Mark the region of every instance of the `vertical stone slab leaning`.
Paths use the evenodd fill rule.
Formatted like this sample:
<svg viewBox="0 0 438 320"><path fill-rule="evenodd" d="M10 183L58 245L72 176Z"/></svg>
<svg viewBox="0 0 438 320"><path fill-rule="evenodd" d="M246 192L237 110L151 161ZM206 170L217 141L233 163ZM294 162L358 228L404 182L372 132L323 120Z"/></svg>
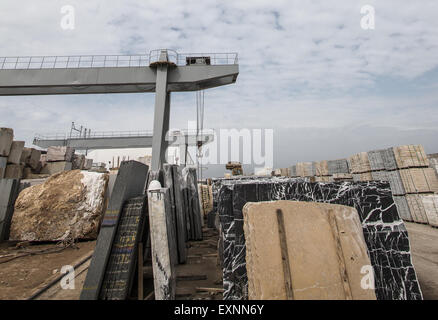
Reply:
<svg viewBox="0 0 438 320"><path fill-rule="evenodd" d="M173 260L174 254L171 252L177 249L173 247L172 237L174 237L172 225L172 220L170 216L171 210L170 205L169 188L161 188L161 184L157 181L151 181L148 190L149 220L150 226L151 245L152 255L152 263L154 279L155 300L175 300L176 281L174 265L175 261Z"/></svg>
<svg viewBox="0 0 438 320"><path fill-rule="evenodd" d="M183 207L182 203L181 180L178 173L178 168L176 165L164 164L164 173L165 187L169 189L170 199L172 211L172 215L173 223L175 231L175 244L177 248L177 261L181 264L186 262L186 231Z"/></svg>
<svg viewBox="0 0 438 320"><path fill-rule="evenodd" d="M148 170L148 166L136 161L124 161L120 166L111 196L104 216L94 252L87 275L80 298L82 300L97 300L99 295L108 260L119 221L120 213L124 204L129 199L143 195Z"/></svg>
<svg viewBox="0 0 438 320"><path fill-rule="evenodd" d="M10 152L11 147L13 140L13 130L9 128L0 128L0 156L4 157L8 157Z"/></svg>
<svg viewBox="0 0 438 320"><path fill-rule="evenodd" d="M10 228L13 214L15 201L19 193L20 181L19 179L0 179L0 242L9 239Z"/></svg>

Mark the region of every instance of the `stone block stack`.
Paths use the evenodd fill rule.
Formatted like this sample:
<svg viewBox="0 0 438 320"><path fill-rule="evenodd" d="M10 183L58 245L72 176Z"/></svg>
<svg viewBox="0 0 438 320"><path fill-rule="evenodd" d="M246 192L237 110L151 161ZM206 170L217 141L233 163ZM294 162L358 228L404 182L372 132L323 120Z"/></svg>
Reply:
<svg viewBox="0 0 438 320"><path fill-rule="evenodd" d="M65 146L52 146L48 148L46 157L45 158L46 164L42 170L41 173L52 175L64 171L68 171L73 169L72 163L73 157L75 152L74 148L69 147Z"/></svg>
<svg viewBox="0 0 438 320"><path fill-rule="evenodd" d="M372 171L373 180L388 181L390 183L392 194L400 215L406 221L412 221L437 226L438 211L434 206L434 194L438 192L438 178L435 170L429 167L430 162L424 151L423 145L405 145L381 150L377 150L368 152Z"/></svg>
<svg viewBox="0 0 438 320"><path fill-rule="evenodd" d="M40 162L41 151L31 148L25 148L25 141L13 141L13 129L7 128L0 128L0 179L25 179L30 175L39 173L42 166Z"/></svg>
<svg viewBox="0 0 438 320"><path fill-rule="evenodd" d="M438 174L438 153L434 153L436 154L432 154L428 155L429 163L429 167L434 169L437 174Z"/></svg>
<svg viewBox="0 0 438 320"><path fill-rule="evenodd" d="M360 152L349 157L348 160L350 172L353 176L353 181L372 181L373 179L371 172L371 166L369 158L367 152Z"/></svg>
<svg viewBox="0 0 438 320"><path fill-rule="evenodd" d="M314 162L301 162L296 164L296 174L300 177L314 177L316 174L316 168L314 164Z"/></svg>

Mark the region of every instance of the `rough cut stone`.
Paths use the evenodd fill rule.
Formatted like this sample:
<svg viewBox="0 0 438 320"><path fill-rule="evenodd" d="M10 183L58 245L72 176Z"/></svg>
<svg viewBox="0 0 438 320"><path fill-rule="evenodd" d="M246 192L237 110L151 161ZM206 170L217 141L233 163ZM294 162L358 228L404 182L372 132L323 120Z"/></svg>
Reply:
<svg viewBox="0 0 438 320"><path fill-rule="evenodd" d="M339 173L350 173L350 172L347 159L340 159L336 160L329 160L327 161L328 171L328 175L331 175Z"/></svg>
<svg viewBox="0 0 438 320"><path fill-rule="evenodd" d="M248 298L252 300L375 300L374 285L374 276L370 275L368 287L362 289L361 284L364 276L361 272L365 265L372 269L358 214L355 208L338 205L289 201L275 201L273 202L247 203L243 209L246 246L246 261L248 277ZM282 216L279 220L277 210L281 210Z"/></svg>
<svg viewBox="0 0 438 320"><path fill-rule="evenodd" d="M20 164L21 155L23 151L25 143L24 141L12 141L10 152L8 158L8 163L15 164Z"/></svg>
<svg viewBox="0 0 438 320"><path fill-rule="evenodd" d="M11 222L14 211L14 204L18 195L20 184L20 180L16 179L0 179L0 242L9 239L10 230Z"/></svg>
<svg viewBox="0 0 438 320"><path fill-rule="evenodd" d="M424 206L420 195L418 194L408 194L407 193L406 198L411 215L414 222L423 223L428 223L428 221Z"/></svg>
<svg viewBox="0 0 438 320"><path fill-rule="evenodd" d="M47 160L48 162L59 161L64 161L71 162L75 149L71 147L63 146L52 146L48 148L47 153Z"/></svg>
<svg viewBox="0 0 438 320"><path fill-rule="evenodd" d="M5 171L4 178L9 179L21 179L23 175L23 170L24 166L23 165L9 164L8 164Z"/></svg>
<svg viewBox="0 0 438 320"><path fill-rule="evenodd" d="M428 223L433 226L438 227L438 195L434 194L435 195L421 195L422 202L425 210L425 213L427 217Z"/></svg>
<svg viewBox="0 0 438 320"><path fill-rule="evenodd" d="M400 217L405 221L413 221L408 203L406 197L407 196L393 196L394 203L396 204Z"/></svg>
<svg viewBox="0 0 438 320"><path fill-rule="evenodd" d="M41 151L33 148L28 148L24 147L22 152L20 162L34 169L35 169L39 166L41 155Z"/></svg>
<svg viewBox="0 0 438 320"><path fill-rule="evenodd" d="M52 175L60 172L72 170L72 164L71 162L67 162L62 161L58 162L47 162L43 169L42 167L41 174L47 174Z"/></svg>
<svg viewBox="0 0 438 320"><path fill-rule="evenodd" d="M402 146L394 147L393 149L396 162L398 168L421 167L425 167L429 166L429 161L427 156L422 145L404 145Z"/></svg>
<svg viewBox="0 0 438 320"><path fill-rule="evenodd" d="M401 181L402 181L404 188L407 193L417 193L438 192L438 179L434 169L430 168L412 168L408 169L404 169L400 170Z"/></svg>
<svg viewBox="0 0 438 320"><path fill-rule="evenodd" d="M78 169L82 170L84 168L85 160L85 156L83 155L74 154L72 158L72 168L73 170Z"/></svg>
<svg viewBox="0 0 438 320"><path fill-rule="evenodd" d="M0 157L0 179L3 179L5 174L7 163L7 157Z"/></svg>
<svg viewBox="0 0 438 320"><path fill-rule="evenodd" d="M0 156L4 157L8 157L10 152L11 147L13 140L13 130L9 128L0 128Z"/></svg>
<svg viewBox="0 0 438 320"><path fill-rule="evenodd" d="M54 174L42 184L37 185L24 189L17 198L14 215L12 220L11 235L11 240L34 241L55 241L67 239L96 239L104 205L104 197L108 176L103 174L84 172L78 170Z"/></svg>
<svg viewBox="0 0 438 320"><path fill-rule="evenodd" d="M351 156L348 158L349 166L351 173L356 174L364 173L372 171L371 170L371 165L368 157L368 153L366 152L361 152Z"/></svg>
<svg viewBox="0 0 438 320"><path fill-rule="evenodd" d="M93 163L93 159L85 159L84 166L84 170L90 170L92 167Z"/></svg>

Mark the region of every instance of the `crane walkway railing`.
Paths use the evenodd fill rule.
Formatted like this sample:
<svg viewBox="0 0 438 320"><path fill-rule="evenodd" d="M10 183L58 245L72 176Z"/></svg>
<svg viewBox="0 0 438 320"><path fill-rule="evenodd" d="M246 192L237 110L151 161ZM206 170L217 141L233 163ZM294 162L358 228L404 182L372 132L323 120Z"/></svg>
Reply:
<svg viewBox="0 0 438 320"><path fill-rule="evenodd" d="M118 67L148 67L151 63L156 62L159 58L159 50L154 50L147 54L121 55L84 55L62 56L32 56L10 57L0 57L0 70L54 69L71 68L95 68ZM223 65L238 64L238 53L178 53L168 49L168 60L179 66L191 65L189 57L208 57L208 63L212 65Z"/></svg>
<svg viewBox="0 0 438 320"><path fill-rule="evenodd" d="M153 130L146 130L144 131L112 131L90 132L79 134L67 134L63 133L45 134L36 134L33 140L56 140L79 139L86 139L109 138L139 137L153 137ZM194 136L199 135L214 135L214 129L206 129L199 132L195 130L171 130L169 133L170 136L186 136L190 135Z"/></svg>

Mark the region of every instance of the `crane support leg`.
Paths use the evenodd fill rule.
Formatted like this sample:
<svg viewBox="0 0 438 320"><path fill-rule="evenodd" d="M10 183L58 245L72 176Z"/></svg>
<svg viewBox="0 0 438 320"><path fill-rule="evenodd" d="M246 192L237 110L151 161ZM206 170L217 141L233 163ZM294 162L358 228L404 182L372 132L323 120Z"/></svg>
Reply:
<svg viewBox="0 0 438 320"><path fill-rule="evenodd" d="M166 134L169 128L170 106L170 92L168 92L167 87L168 65L162 65L157 67L155 106L154 115L154 124L152 144L152 157L151 170L155 171L161 169L165 161L165 157L168 143L166 140Z"/></svg>

